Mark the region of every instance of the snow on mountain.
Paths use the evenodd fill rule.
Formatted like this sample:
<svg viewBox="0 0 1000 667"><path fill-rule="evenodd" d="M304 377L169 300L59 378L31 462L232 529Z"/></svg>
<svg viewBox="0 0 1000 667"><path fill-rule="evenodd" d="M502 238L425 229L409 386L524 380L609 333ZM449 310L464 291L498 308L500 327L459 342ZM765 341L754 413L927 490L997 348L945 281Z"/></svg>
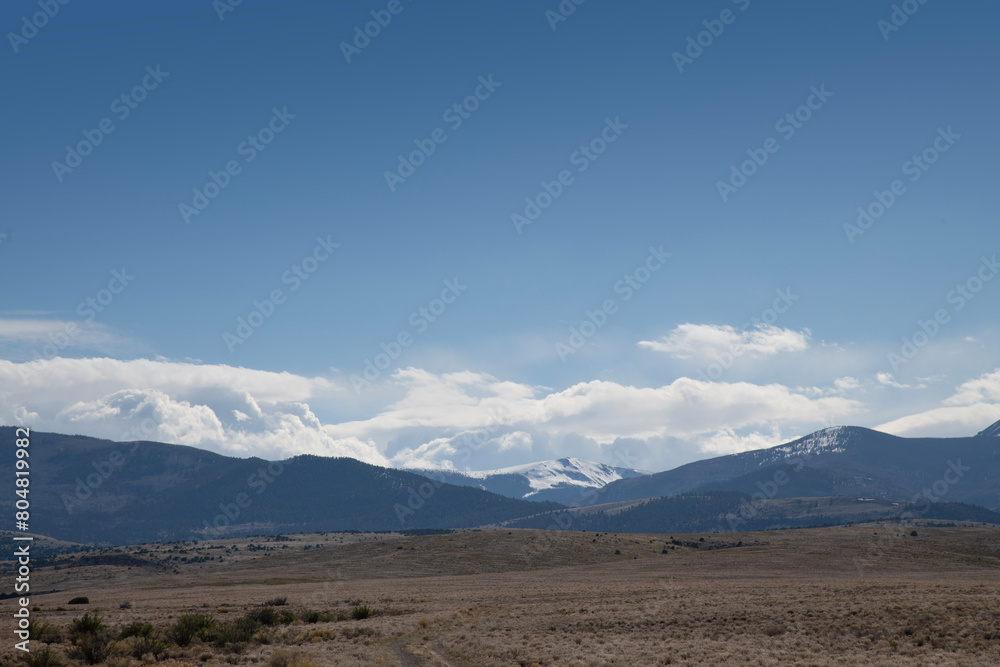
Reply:
<svg viewBox="0 0 1000 667"><path fill-rule="evenodd" d="M1000 437L1000 421L997 421L985 429L984 429L977 434L977 437Z"/></svg>
<svg viewBox="0 0 1000 667"><path fill-rule="evenodd" d="M476 487L510 497L541 501L570 502L586 494L601 488L613 481L641 476L649 473L571 457L561 459L544 461L485 471L415 470L411 471L452 484Z"/></svg>
<svg viewBox="0 0 1000 667"><path fill-rule="evenodd" d="M787 444L772 448L772 451L781 452L789 456L811 456L822 453L842 453L846 451L844 444L849 431L848 427L842 426L835 426L821 430Z"/></svg>
<svg viewBox="0 0 1000 667"><path fill-rule="evenodd" d="M592 488L599 488L613 481L624 478L637 476L644 474L637 471L579 459L571 457L546 461L487 471L481 471L465 473L471 477L481 479L489 476L515 474L524 476L528 481L533 493L562 486L578 486Z"/></svg>

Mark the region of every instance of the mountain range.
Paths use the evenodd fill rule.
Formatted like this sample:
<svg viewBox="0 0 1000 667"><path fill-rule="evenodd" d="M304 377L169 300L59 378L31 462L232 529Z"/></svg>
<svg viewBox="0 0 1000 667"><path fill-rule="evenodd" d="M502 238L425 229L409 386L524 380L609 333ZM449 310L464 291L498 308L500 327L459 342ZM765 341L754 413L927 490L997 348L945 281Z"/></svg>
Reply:
<svg viewBox="0 0 1000 667"><path fill-rule="evenodd" d="M1000 509L1000 421L970 438L904 438L860 427L841 426L825 429L782 445L693 462L665 472L612 482L582 501L587 505L714 491L729 491L753 494L762 493L769 498L855 496L919 502L923 500L970 503L992 509Z"/></svg>
<svg viewBox="0 0 1000 667"><path fill-rule="evenodd" d="M614 481L639 477L649 473L632 469L569 457L486 471L463 471L414 469L410 471L447 483L462 486L471 486L510 497L534 501L551 501L568 505L577 502Z"/></svg>
<svg viewBox="0 0 1000 667"><path fill-rule="evenodd" d="M1000 425L1000 421L969 438L903 438L852 425L829 428L775 447L706 459L654 474L570 458L481 472L408 471L380 467L347 458L299 456L283 461L232 458L190 447L153 442L115 442L82 436L32 432L30 451L31 507L30 532L61 540L92 544L113 544L200 539L236 535L355 530L368 531L435 530L504 526L647 532L694 530L744 530L912 517L1000 522ZM15 495L0 497L0 508L13 516ZM0 427L0 442L13 442L14 427ZM13 480L13 456L0 463Z"/></svg>

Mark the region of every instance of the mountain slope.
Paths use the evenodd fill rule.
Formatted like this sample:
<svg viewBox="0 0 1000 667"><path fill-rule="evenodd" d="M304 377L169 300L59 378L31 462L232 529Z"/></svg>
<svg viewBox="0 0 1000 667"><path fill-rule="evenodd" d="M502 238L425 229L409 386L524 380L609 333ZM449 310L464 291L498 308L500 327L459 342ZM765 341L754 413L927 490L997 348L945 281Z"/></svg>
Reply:
<svg viewBox="0 0 1000 667"><path fill-rule="evenodd" d="M121 443L85 437L32 432L30 450L30 531L73 542L117 544L265 533L342 530L389 530L474 527L528 515L559 507L553 503L530 503L471 488L440 483L415 474L366 464L353 459L301 456L281 462L226 457L190 447L151 442ZM0 496L0 509L13 517L14 494ZM13 442L14 428L0 426L0 442ZM0 465L8 479L13 479L13 455Z"/></svg>
<svg viewBox="0 0 1000 667"><path fill-rule="evenodd" d="M851 495L909 501L919 497L935 502L939 500L970 503L994 509L1000 507L1000 438L984 436L1000 429L999 422L973 438L903 438L860 427L836 427L823 430L779 446L694 462L675 469L643 477L616 481L603 488L580 504L593 504L668 496L697 491L734 491L763 494L767 498L777 497Z"/></svg>
<svg viewBox="0 0 1000 667"><path fill-rule="evenodd" d="M638 477L648 474L635 470L569 457L486 471L411 470L411 471L447 483L463 486L471 486L510 497L534 501L550 501L562 503L571 503L588 495L614 481Z"/></svg>

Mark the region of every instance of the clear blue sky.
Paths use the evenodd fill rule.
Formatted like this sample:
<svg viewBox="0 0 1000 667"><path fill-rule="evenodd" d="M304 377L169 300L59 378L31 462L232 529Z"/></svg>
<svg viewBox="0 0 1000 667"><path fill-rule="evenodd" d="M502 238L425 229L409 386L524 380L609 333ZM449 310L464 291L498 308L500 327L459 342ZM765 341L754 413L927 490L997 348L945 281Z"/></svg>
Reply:
<svg viewBox="0 0 1000 667"><path fill-rule="evenodd" d="M959 309L955 294L997 250L997 5L928 1L892 31L892 2L586 2L557 22L558 2L244 2L220 14L221 1L69 3L43 18L44 2L15 0L0 9L7 111L0 278L5 286L0 315L0 420L113 437L144 415L156 421L156 437L242 454L347 453L382 462L486 467L566 454L660 468L711 453L773 443L831 423L890 424L899 433L972 433L999 417L998 281L988 283ZM517 229L511 219L566 169L572 180L532 224ZM360 393L349 379L401 334L412 342ZM897 178L905 190L862 235L844 232ZM284 300L242 343L223 339L277 288ZM457 460L455 439L488 425L490 405L506 412L469 461ZM178 210L233 160L227 186L196 216ZM651 246L671 255L628 300L618 281L645 265ZM115 126L71 172L54 165L105 121ZM718 186L749 151L768 160L723 200ZM318 237L340 245L299 287L289 270L313 254ZM902 365L890 359L940 309L946 322ZM576 350L569 330L610 298L613 312ZM435 148L404 182L386 180L417 141ZM736 360L701 387L712 400L683 399L703 371L735 348ZM799 297L767 327L739 328L771 307L780 289ZM454 279L465 287L433 322L421 315ZM344 46L377 17L392 19L347 59ZM602 134L615 139L593 160L575 152ZM123 267L134 279L114 295L100 292ZM700 34L705 47L678 70L678 58ZM65 346L42 348L68 326L77 327ZM935 144L925 169L905 164ZM100 313L79 303L112 297ZM248 398L261 412L233 406Z"/></svg>

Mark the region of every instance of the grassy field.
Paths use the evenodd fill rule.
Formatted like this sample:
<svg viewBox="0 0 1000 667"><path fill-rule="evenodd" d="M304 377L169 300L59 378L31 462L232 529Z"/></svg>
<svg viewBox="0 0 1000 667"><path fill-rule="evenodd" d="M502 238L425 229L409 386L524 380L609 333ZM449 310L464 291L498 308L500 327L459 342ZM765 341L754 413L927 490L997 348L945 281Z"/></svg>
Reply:
<svg viewBox="0 0 1000 667"><path fill-rule="evenodd" d="M46 645L63 664L84 664L83 654L106 665L377 665L525 666L580 665L1000 665L1000 528L983 526L934 527L874 525L750 533L691 535L647 535L499 530L413 537L364 534L315 534L89 550L66 556L32 572L32 590L53 592L30 597L42 641L32 641L32 657L41 661ZM11 638L13 600L4 600L3 636ZM0 657L4 664L20 664L10 638ZM87 604L68 604L74 597L87 597Z"/></svg>

